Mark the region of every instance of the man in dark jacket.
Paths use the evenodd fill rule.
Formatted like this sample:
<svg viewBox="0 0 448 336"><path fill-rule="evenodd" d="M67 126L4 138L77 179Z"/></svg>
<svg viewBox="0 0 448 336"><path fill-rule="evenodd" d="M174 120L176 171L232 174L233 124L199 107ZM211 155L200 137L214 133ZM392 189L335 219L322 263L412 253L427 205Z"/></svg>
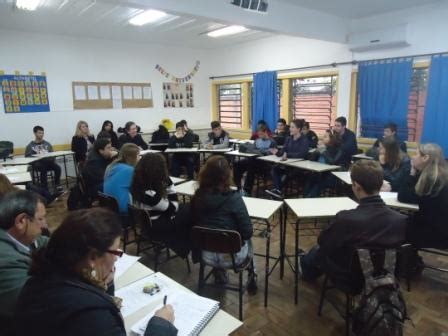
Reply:
<svg viewBox="0 0 448 336"><path fill-rule="evenodd" d="M407 153L407 147L406 142L399 140L397 132L398 132L398 128L396 124L391 122L385 125L384 128L383 138L391 137L395 139L399 144L400 150L404 152L405 153ZM367 155L373 157L374 159L378 159L379 153L379 144L381 139L377 139L374 144L373 147L368 150Z"/></svg>
<svg viewBox="0 0 448 336"><path fill-rule="evenodd" d="M46 245L48 238L41 235L43 228L46 228L46 212L44 203L37 195L28 191L14 191L4 196L0 201L0 296L1 300L0 311L0 335L9 335L10 332L12 315L19 295L22 288L29 277L28 273L31 262L31 252Z"/></svg>
<svg viewBox="0 0 448 336"><path fill-rule="evenodd" d="M350 130L346 128L347 122L346 117L339 117L335 120L334 131L341 137L342 143L341 148L342 152L342 156L341 160L343 165L349 165L352 159L352 156L357 154L358 149L356 137L355 133Z"/></svg>
<svg viewBox="0 0 448 336"><path fill-rule="evenodd" d="M207 139L204 143L204 146L208 149L222 149L229 148L229 134L224 130L223 130L219 121L213 121L211 122L211 126L212 132L208 133Z"/></svg>
<svg viewBox="0 0 448 336"><path fill-rule="evenodd" d="M189 153L175 153L172 155L171 166L171 175L175 177L180 177L181 167L184 166L186 167L187 173L189 179L194 179L194 156ZM176 133L169 139L168 146L170 148L193 148L193 134L185 130L184 125L181 121L176 124Z"/></svg>
<svg viewBox="0 0 448 336"><path fill-rule="evenodd" d="M148 144L144 141L142 137L138 132L139 132L138 127L134 122L130 121L126 123L125 128L125 133L120 136L119 139L119 144L120 148L126 143L133 143L140 147L143 151L148 149Z"/></svg>
<svg viewBox="0 0 448 336"><path fill-rule="evenodd" d="M407 217L387 207L379 195L379 191L383 183L383 176L382 169L378 162L370 160L362 160L355 163L351 170L352 188L355 195L359 200L359 205L356 209L339 212L330 226L320 234L317 245L301 258L302 274L304 280L312 281L318 277L324 272L332 278L341 281L347 281L353 289L359 290L362 285L362 272L356 272L351 265L352 258L357 247L383 248L392 248L400 246L405 240L406 223Z"/></svg>
<svg viewBox="0 0 448 336"><path fill-rule="evenodd" d="M96 140L91 151L88 156L87 161L83 169L82 173L87 187L88 193L91 198L95 197L98 192L103 190L104 174L106 169L112 158L112 148L110 140L105 138L101 138Z"/></svg>

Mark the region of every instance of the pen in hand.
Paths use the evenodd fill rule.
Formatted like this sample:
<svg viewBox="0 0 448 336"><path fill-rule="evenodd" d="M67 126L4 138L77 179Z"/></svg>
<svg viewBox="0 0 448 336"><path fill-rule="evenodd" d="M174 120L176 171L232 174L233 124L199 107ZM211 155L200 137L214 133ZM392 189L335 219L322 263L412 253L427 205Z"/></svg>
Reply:
<svg viewBox="0 0 448 336"><path fill-rule="evenodd" d="M167 301L167 295L165 295L163 299L163 306L165 306Z"/></svg>

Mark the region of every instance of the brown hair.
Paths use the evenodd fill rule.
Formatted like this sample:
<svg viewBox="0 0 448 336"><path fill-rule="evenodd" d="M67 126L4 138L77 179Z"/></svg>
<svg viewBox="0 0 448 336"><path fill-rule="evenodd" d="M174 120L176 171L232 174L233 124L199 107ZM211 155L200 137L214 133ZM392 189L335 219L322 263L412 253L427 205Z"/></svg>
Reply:
<svg viewBox="0 0 448 336"><path fill-rule="evenodd" d="M429 159L425 166L420 173L415 189L418 196L437 196L440 192L448 183L448 165L444 158L442 149L439 145L431 143L420 144L418 148L421 156L428 155Z"/></svg>
<svg viewBox="0 0 448 336"><path fill-rule="evenodd" d="M383 174L383 170L379 162L372 160L359 160L352 165L350 174L352 181L358 183L363 189L367 194L371 195L379 192L382 186L384 177Z"/></svg>
<svg viewBox="0 0 448 336"><path fill-rule="evenodd" d="M327 129L326 132L329 136L329 138L330 140L328 145L331 147L338 147L340 146L342 142L341 138L339 134L330 129Z"/></svg>
<svg viewBox="0 0 448 336"><path fill-rule="evenodd" d="M163 198L167 197L167 193L166 189L169 184L169 178L166 161L163 155L158 153L150 153L143 156L136 166L134 172L133 178L130 189L133 199L142 202L146 191L149 190L153 190Z"/></svg>
<svg viewBox="0 0 448 336"><path fill-rule="evenodd" d="M9 180L5 175L1 174L0 175L0 198L7 194L8 193L17 190L17 189Z"/></svg>
<svg viewBox="0 0 448 336"><path fill-rule="evenodd" d="M135 144L131 143L125 143L121 148L119 152L118 156L113 162L109 164L106 170L105 175L106 176L108 175L110 171L116 164L123 163L127 164L131 166L135 166L137 164L139 152L140 152L140 148Z"/></svg>
<svg viewBox="0 0 448 336"><path fill-rule="evenodd" d="M400 166L404 156L400 149L400 146L397 140L393 137L386 137L379 140L385 150L385 162L391 167L393 171L397 170Z"/></svg>
<svg viewBox="0 0 448 336"><path fill-rule="evenodd" d="M78 210L70 213L52 235L47 246L39 250L34 256L30 271L30 275L42 275L46 276L49 273L60 272L68 274L77 274L79 277L84 275L78 274L79 270L79 264L93 251L100 256L104 254L122 233L121 219L112 212L101 208L88 209Z"/></svg>

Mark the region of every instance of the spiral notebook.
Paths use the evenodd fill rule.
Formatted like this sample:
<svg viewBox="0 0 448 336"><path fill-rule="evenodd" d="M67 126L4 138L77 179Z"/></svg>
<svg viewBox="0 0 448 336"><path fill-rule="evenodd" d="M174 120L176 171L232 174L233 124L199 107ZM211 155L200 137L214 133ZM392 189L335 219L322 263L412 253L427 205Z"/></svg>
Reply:
<svg viewBox="0 0 448 336"><path fill-rule="evenodd" d="M214 300L202 297L193 293L180 292L175 294L168 296L167 304L171 304L173 306L175 317L174 325L178 330L178 336L195 336L199 334L207 324L219 310L219 302ZM136 336L140 336L144 335L148 322L153 316L157 309L161 308L161 305L146 317L137 322L131 329L132 334Z"/></svg>

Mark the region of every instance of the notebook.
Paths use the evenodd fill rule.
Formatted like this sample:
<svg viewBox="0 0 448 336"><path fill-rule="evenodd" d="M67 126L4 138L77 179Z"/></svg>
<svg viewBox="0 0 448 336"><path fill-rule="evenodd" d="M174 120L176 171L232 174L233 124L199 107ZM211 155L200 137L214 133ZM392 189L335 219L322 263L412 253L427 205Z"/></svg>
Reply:
<svg viewBox="0 0 448 336"><path fill-rule="evenodd" d="M197 336L219 310L219 302L214 300L202 297L193 293L183 292L178 292L168 297L167 304L171 304L173 306L175 318L174 325L178 330L178 336ZM156 310L162 308L159 306L146 317L137 322L131 329L132 334L136 336L140 336L144 335L148 322L153 316Z"/></svg>

